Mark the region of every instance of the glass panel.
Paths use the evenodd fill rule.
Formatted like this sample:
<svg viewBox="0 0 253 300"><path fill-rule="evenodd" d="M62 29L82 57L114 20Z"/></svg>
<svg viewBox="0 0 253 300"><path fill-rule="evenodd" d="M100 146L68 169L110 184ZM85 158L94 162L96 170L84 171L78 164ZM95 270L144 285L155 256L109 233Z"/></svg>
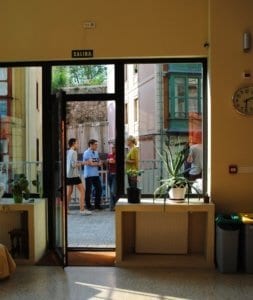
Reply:
<svg viewBox="0 0 253 300"><path fill-rule="evenodd" d="M4 83L6 92L9 88L11 98L0 101L0 181L5 184L5 192L12 193L11 180L15 178L18 174L25 174L29 182L29 187L30 193L34 193L41 196L43 188L42 175L42 132L41 128L42 120L42 108L39 112L36 108L36 83L40 86L38 96L40 99L40 107L42 96L41 90L42 82L42 71L40 67L21 67L19 68L12 68L10 74L12 74L6 83ZM2 79L7 73L7 69L0 69ZM36 148L39 143L40 149Z"/></svg>
<svg viewBox="0 0 253 300"><path fill-rule="evenodd" d="M108 101L67 101L66 110L66 134L67 142L75 138L78 142L75 147L75 151L77 151L77 160L82 163L84 159L84 153L88 148L88 143L91 138L97 141L97 147L92 154L96 160L99 159L102 165L98 167L99 183L99 187L91 186L89 179L90 174L89 167L85 171L86 166L79 167L78 171L78 175L81 179L82 183L86 188L85 201L85 207L92 209L98 205L96 198L97 194L99 201L101 207L113 209L115 199L116 177L110 172L112 168L107 160L108 154L112 152L112 147L115 141L115 121L116 115L115 106L116 104L114 100ZM70 247L115 248L114 219L114 215L107 211L107 214L103 215L107 218L107 223L98 228L100 222L96 219L96 215L92 216L93 221L85 223L85 229L77 237L76 232L76 223L79 219L80 215L79 210L83 208L84 204L84 198L76 185L71 193L67 185L67 189L71 194L68 200L69 205L68 224L68 246ZM94 235L95 226L99 229L100 234ZM100 195L100 188L101 190L101 198Z"/></svg>
<svg viewBox="0 0 253 300"><path fill-rule="evenodd" d="M175 97L184 97L185 95L185 82L184 78L175 78Z"/></svg>
<svg viewBox="0 0 253 300"><path fill-rule="evenodd" d="M201 195L202 191L203 152L202 148L203 120L202 111L203 103L203 88L201 84L203 83L203 69L201 63L183 63L151 64L139 64L136 68L138 71L138 77L133 71L133 65L125 65L125 73L127 76L125 79L125 120L129 120L125 127L125 149L126 161L131 147L127 141L129 135L135 136L139 156L138 169L145 171L138 178L137 186L141 188L141 193L153 195L154 191L160 184L160 180L168 177L158 152L160 153L170 145L173 153L179 148L185 152L183 163L180 169L183 177L192 180L194 185ZM136 118L136 107L135 102L138 98L138 118ZM125 187L129 186L128 176L126 174L125 179ZM196 189L192 188L189 192L196 195Z"/></svg>
<svg viewBox="0 0 253 300"><path fill-rule="evenodd" d="M5 99L1 100L0 101L0 117L7 116L7 100L3 100Z"/></svg>
<svg viewBox="0 0 253 300"><path fill-rule="evenodd" d="M180 98L175 98L175 112L174 114L175 118L185 118L185 103L184 99Z"/></svg>
<svg viewBox="0 0 253 300"><path fill-rule="evenodd" d="M54 66L52 69L52 93L56 93L60 89L64 90L68 94L95 94L110 93L114 93L115 88L114 84L115 70L114 65L78 65L76 66Z"/></svg>
<svg viewBox="0 0 253 300"><path fill-rule="evenodd" d="M188 78L188 88L189 106L189 112L198 112L200 107L198 99L198 95L200 91L199 90L199 79L197 78Z"/></svg>
<svg viewBox="0 0 253 300"><path fill-rule="evenodd" d="M7 96L8 94L8 86L7 82L0 82L0 95L3 96Z"/></svg>
<svg viewBox="0 0 253 300"><path fill-rule="evenodd" d="M7 79L7 68L0 68L0 81L8 80Z"/></svg>

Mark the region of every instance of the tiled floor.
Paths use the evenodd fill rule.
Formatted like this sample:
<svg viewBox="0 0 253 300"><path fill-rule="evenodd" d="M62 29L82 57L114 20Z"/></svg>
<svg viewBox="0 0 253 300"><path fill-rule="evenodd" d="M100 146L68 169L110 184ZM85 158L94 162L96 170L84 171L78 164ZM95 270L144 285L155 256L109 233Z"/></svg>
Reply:
<svg viewBox="0 0 253 300"><path fill-rule="evenodd" d="M147 299L172 300L186 299L191 300L233 300L241 299L244 300L249 300L253 299L253 275L236 273L237 274L222 274L214 270L190 270L159 268L128 268L124 269L115 267L68 267L64 269L58 267L18 266L16 272L7 280L0 282L0 300L28 300L32 299L41 300L53 299L68 300L102 299L119 300L149 300Z"/></svg>

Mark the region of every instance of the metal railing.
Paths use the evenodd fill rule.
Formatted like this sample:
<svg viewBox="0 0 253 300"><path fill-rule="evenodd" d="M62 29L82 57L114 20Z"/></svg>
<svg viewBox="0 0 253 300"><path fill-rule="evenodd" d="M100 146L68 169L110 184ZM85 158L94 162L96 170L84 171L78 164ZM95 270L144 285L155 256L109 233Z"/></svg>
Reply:
<svg viewBox="0 0 253 300"><path fill-rule="evenodd" d="M4 184L6 193L11 193L11 187L10 183L15 177L16 176L20 174L24 174L26 177L29 183L29 189L30 193L40 194L43 190L43 180L42 176L43 172L42 167L42 162L34 161L17 161L13 162L0 162L0 182ZM32 182L36 180L36 184Z"/></svg>
<svg viewBox="0 0 253 300"><path fill-rule="evenodd" d="M163 170L162 169L162 165L161 161L155 160L141 160L140 163L140 169L144 171L141 176L138 177L138 187L140 188L143 195L153 195L154 190L158 187ZM110 193L108 185L108 170L100 170L99 173L102 186L102 205L109 205L109 201ZM78 188L74 187L71 199L70 205L75 206L79 206L79 193ZM128 182L127 175L125 175L125 193L128 186ZM80 176L84 185L85 183L82 170L80 170Z"/></svg>

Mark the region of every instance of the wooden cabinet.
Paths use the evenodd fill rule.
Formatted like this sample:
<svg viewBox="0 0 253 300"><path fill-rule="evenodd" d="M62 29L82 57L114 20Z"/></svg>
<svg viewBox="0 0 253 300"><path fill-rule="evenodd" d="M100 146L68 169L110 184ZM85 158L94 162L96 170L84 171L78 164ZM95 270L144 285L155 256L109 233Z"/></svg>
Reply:
<svg viewBox="0 0 253 300"><path fill-rule="evenodd" d="M11 245L9 231L20 228L21 226L21 214L27 215L26 221L27 223L26 225L28 229L28 258L18 257L14 258L17 264L35 264L43 255L45 253L47 240L46 221L47 223L46 212L46 206L47 202L46 199L34 199L34 202L30 203L22 203L20 204L14 203L13 199L5 198L0 200L0 240L10 251Z"/></svg>
<svg viewBox="0 0 253 300"><path fill-rule="evenodd" d="M172 204L165 204L157 199L155 203L150 199L142 199L140 204L128 204L126 199L119 199L116 208L116 265L121 266L149 266L194 267L214 267L214 219L215 207L213 203L204 204L201 200L193 200L188 203Z"/></svg>

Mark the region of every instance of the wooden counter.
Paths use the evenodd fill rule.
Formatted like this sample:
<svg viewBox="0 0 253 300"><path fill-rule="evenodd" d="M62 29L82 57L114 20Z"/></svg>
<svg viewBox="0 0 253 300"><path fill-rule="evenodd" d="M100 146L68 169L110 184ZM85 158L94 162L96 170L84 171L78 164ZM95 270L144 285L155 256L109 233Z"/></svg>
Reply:
<svg viewBox="0 0 253 300"><path fill-rule="evenodd" d="M164 205L162 200L156 200L154 204L152 199L142 199L140 204L127 203L127 199L119 199L116 208L116 265L121 266L150 266L183 267L214 267L214 221L215 207L213 203L204 204L202 200L193 200L188 203L173 204L167 203Z"/></svg>
<svg viewBox="0 0 253 300"><path fill-rule="evenodd" d="M28 213L28 240L29 258L14 258L17 264L35 264L43 255L46 249L46 221L47 223L46 214L46 199L35 199L33 203L14 203L13 199L7 198L0 199L0 239L2 244L4 244L10 251L11 245L10 240L9 231L15 228L20 228L20 215L23 211Z"/></svg>

